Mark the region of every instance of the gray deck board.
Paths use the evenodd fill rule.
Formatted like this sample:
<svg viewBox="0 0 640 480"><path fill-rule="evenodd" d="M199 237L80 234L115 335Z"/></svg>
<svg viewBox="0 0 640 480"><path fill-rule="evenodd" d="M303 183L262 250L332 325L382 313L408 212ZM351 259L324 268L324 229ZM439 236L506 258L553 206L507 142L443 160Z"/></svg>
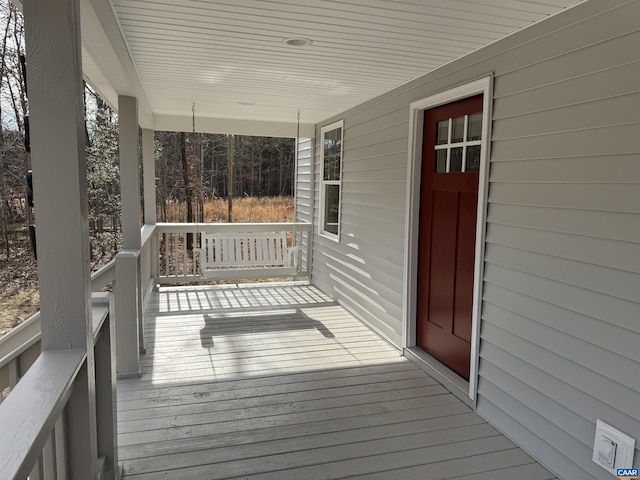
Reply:
<svg viewBox="0 0 640 480"><path fill-rule="evenodd" d="M511 478L546 480L554 477L435 381L399 355L397 351L311 285L264 285L251 287L195 288L173 287L154 292L145 312L145 333L147 345L142 378L118 381L118 409L119 455L125 469L125 480L162 479L327 479L351 477L366 479L435 479L464 478L468 480Z"/></svg>

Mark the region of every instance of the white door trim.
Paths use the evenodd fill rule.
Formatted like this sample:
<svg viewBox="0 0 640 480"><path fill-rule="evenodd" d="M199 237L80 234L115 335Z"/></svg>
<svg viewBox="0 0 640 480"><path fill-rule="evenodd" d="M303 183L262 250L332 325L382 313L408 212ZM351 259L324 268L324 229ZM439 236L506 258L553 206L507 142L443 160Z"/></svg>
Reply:
<svg viewBox="0 0 640 480"><path fill-rule="evenodd" d="M417 278L418 245L423 133L423 112L428 109L479 94L483 94L483 123L480 172L479 178L474 277L473 308L471 348L471 361L468 394L475 405L478 375L479 343L484 255L486 223L490 141L491 129L491 118L493 75L481 79L414 102L410 104L407 187L405 246L405 273L403 299L403 349L416 346Z"/></svg>

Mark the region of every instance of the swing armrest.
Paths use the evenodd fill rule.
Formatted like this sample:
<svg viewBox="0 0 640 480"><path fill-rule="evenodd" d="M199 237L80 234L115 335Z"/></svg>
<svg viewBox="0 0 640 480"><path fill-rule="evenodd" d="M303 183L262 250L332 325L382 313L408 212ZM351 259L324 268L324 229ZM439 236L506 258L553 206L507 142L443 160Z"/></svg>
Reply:
<svg viewBox="0 0 640 480"><path fill-rule="evenodd" d="M298 271L299 255L301 251L301 247L299 246L291 246L293 247L288 247L287 250L288 266L293 266Z"/></svg>

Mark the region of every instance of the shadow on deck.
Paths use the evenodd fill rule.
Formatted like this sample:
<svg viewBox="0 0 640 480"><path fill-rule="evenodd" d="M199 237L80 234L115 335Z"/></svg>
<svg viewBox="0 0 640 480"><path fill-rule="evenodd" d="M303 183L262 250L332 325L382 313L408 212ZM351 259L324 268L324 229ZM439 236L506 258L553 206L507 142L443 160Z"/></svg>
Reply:
<svg viewBox="0 0 640 480"><path fill-rule="evenodd" d="M313 286L268 284L247 287L167 288L155 293L145 313L147 348L141 378L118 381L118 419L120 459L125 468L125 479L319 479L356 478L379 479L549 479L554 477L441 386Z"/></svg>

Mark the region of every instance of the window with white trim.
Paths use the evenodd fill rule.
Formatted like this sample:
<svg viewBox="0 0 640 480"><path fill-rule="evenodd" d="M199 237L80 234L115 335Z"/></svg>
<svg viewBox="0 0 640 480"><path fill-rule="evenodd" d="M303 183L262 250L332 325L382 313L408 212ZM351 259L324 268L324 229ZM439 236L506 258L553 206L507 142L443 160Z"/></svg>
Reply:
<svg viewBox="0 0 640 480"><path fill-rule="evenodd" d="M325 126L321 130L321 139L322 143L321 156L321 177L320 188L321 200L320 225L322 234L339 240L340 224L341 175L343 151L343 120Z"/></svg>

